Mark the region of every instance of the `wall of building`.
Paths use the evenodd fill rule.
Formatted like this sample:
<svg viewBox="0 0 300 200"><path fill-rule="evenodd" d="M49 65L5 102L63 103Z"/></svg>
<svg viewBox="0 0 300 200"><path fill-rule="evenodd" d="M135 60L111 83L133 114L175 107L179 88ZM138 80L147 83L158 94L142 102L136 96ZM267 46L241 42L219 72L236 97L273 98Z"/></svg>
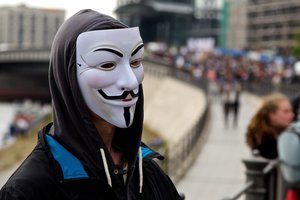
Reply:
<svg viewBox="0 0 300 200"><path fill-rule="evenodd" d="M271 0L249 0L248 5L247 13L248 17L248 33L247 42L250 48L258 49L267 48L288 48L292 46L294 34L300 29L300 0L287 0L283 1Z"/></svg>
<svg viewBox="0 0 300 200"><path fill-rule="evenodd" d="M0 49L4 49L7 48L11 49L18 48L41 48L50 47L53 39L59 27L65 19L65 11L56 9L44 9L30 8L23 5L15 7L0 7Z"/></svg>
<svg viewBox="0 0 300 200"><path fill-rule="evenodd" d="M217 41L219 32L218 28L219 24L219 10L217 6L218 5L216 0L205 0L205 4L199 4L199 1L191 0L118 0L118 7L116 12L119 19L130 26L139 26L141 31L142 36L145 42L156 41L168 43L170 45L184 45L190 37L197 38L202 37L209 38L213 38Z"/></svg>
<svg viewBox="0 0 300 200"><path fill-rule="evenodd" d="M232 49L238 49L238 50L242 49L246 47L247 37L247 30L246 32L247 24L247 14L246 16L247 10L247 4L246 0L228 0L228 24L227 35L226 33L227 40L226 47Z"/></svg>

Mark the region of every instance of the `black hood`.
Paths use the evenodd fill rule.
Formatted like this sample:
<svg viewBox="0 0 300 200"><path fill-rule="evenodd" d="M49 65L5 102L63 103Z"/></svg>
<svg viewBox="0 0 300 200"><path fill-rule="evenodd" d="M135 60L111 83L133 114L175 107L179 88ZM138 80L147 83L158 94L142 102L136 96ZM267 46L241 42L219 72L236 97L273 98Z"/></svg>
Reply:
<svg viewBox="0 0 300 200"><path fill-rule="evenodd" d="M54 138L79 159L90 174L96 177L100 177L100 173L103 168L100 150L102 147L105 151L109 166L113 165L112 159L108 152L106 147L91 120L88 109L80 92L79 86L77 82L76 69L76 40L79 34L83 32L94 30L112 29L127 28L127 26L115 19L91 10L82 10L71 17L60 27L54 39L51 51L49 75L49 80L53 109L53 134ZM143 125L143 95L142 84L139 87L139 98L137 102L133 123L129 128L123 129L117 128L113 140L113 144L122 150L128 158L129 170L134 168L137 154L140 144Z"/></svg>

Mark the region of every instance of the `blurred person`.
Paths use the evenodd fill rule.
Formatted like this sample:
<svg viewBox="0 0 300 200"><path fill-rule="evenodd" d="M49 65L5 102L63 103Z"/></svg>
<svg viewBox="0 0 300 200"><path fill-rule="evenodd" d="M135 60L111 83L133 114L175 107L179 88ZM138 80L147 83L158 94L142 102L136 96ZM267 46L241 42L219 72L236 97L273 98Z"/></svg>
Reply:
<svg viewBox="0 0 300 200"><path fill-rule="evenodd" d="M265 97L261 106L256 112L252 118L247 128L246 139L247 144L255 155L257 154L267 159L275 159L278 157L277 142L278 137L284 129L285 130L289 125L292 121L294 116L290 102L288 98L284 95L280 93L274 93Z"/></svg>
<svg viewBox="0 0 300 200"><path fill-rule="evenodd" d="M216 80L209 80L208 83L208 90L209 100L212 102L218 102L219 100L220 91L220 87L217 82Z"/></svg>
<svg viewBox="0 0 300 200"><path fill-rule="evenodd" d="M299 116L300 114L299 110L300 112L300 93L298 93L294 95L290 100L294 114L294 118L293 121L298 121L300 120Z"/></svg>
<svg viewBox="0 0 300 200"><path fill-rule="evenodd" d="M300 121L296 121L291 123L288 128L281 133L278 138L278 149L280 168L279 168L281 172L283 180L281 186L282 184L282 194L285 195L285 200L299 200L300 189L299 184L300 186L300 153L299 155L300 149Z"/></svg>
<svg viewBox="0 0 300 200"><path fill-rule="evenodd" d="M44 127L38 134L38 141L37 146L13 174L0 191L0 200L24 199L33 200L61 200L74 199L121 200L125 199L164 200L176 200L181 199L174 185L170 179L160 168L153 159L155 158L162 159L162 156L148 148L141 140L143 125L143 97L142 82L144 75L142 62L144 50L138 27L129 28L124 24L108 16L87 9L80 11L71 17L61 26L54 39L51 51L49 75L50 92L52 97L53 115L53 122Z"/></svg>
<svg viewBox="0 0 300 200"><path fill-rule="evenodd" d="M236 81L234 85L234 90L233 88L235 95L235 96L232 107L233 111L233 122L234 126L237 126L238 124L238 119L240 107L241 102L240 101L242 89L242 87L239 81Z"/></svg>
<svg viewBox="0 0 300 200"><path fill-rule="evenodd" d="M241 90L242 92L241 84L237 81L228 81L223 84L221 93L222 97L223 110L224 116L225 125L227 126L229 122L229 118L232 114L233 121L233 125L236 127L238 123L238 117L240 105L240 100Z"/></svg>

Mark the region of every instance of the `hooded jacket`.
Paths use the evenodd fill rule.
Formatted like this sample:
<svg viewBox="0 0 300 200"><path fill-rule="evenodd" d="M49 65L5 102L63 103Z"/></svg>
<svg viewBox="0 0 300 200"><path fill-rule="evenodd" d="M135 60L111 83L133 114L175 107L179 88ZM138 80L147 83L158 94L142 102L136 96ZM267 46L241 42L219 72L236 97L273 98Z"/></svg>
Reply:
<svg viewBox="0 0 300 200"><path fill-rule="evenodd" d="M49 80L53 111L53 122L45 127L39 132L38 143L34 150L10 178L0 191L0 200L21 199L35 200L60 199L104 199L111 200L115 199L133 200L137 199L162 200L180 199L177 190L169 178L152 159L156 158L163 159L159 154L154 152L141 142L143 123L143 98L142 85L139 86L139 96L132 125L128 128L116 128L113 140L113 145L124 153L128 161L128 169L125 171L114 164L109 152L92 121L87 107L80 92L76 77L76 39L81 32L96 30L126 28L124 24L108 16L100 14L92 10L82 10L67 20L59 29L54 39L50 57ZM126 182L122 175L126 172Z"/></svg>

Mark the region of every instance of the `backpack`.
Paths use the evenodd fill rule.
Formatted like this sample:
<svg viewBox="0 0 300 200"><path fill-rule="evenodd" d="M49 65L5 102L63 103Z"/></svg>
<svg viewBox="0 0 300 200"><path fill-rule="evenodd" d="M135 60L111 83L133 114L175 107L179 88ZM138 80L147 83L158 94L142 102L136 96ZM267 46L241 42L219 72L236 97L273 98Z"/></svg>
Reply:
<svg viewBox="0 0 300 200"><path fill-rule="evenodd" d="M287 182L292 184L299 183L300 183L300 121L296 121L298 122L293 122L288 128L279 135L277 147L278 147L278 152L280 163L280 167L283 177Z"/></svg>

